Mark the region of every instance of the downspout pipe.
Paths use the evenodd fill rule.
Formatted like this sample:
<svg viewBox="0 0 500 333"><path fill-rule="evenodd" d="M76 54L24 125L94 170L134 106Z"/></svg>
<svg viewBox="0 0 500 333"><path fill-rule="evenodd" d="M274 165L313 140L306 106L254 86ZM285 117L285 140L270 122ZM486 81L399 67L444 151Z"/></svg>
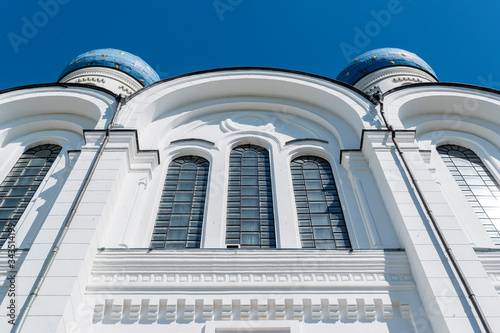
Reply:
<svg viewBox="0 0 500 333"><path fill-rule="evenodd" d="M46 258L33 287L19 314L11 333L20 333L30 310L45 280L49 270L54 261L56 256L65 237L81 202L99 161L109 140L109 135L110 131L114 125L116 117L125 101L124 97L121 94L115 97L116 105L115 111L106 129L104 140L100 146L96 155L92 161L90 168L85 177L83 184L80 188L68 214L65 219L64 222L55 239L50 252Z"/></svg>
<svg viewBox="0 0 500 333"><path fill-rule="evenodd" d="M445 251L455 270L456 274L459 278L465 291L477 314L486 333L493 333L493 332L472 289L455 256L447 240L435 218L435 217L427 202L408 162L396 139L396 130L388 122L384 110L383 96L379 91L371 96L372 103L380 105L380 113L386 127L391 133L392 141L395 147L413 186L417 193L419 199L428 217L434 228L434 232L438 237Z"/></svg>

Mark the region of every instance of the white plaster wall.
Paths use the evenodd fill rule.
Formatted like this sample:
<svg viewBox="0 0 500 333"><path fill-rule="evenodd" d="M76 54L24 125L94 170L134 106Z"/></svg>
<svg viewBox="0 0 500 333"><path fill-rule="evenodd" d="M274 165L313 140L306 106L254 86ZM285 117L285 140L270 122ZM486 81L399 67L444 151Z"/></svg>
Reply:
<svg viewBox="0 0 500 333"><path fill-rule="evenodd" d="M83 143L83 129L103 128L110 119L115 101L113 97L101 92L90 89L54 87L56 86L14 90L0 95L0 158L2 162L0 169L0 179L4 178L24 151L37 145L50 143L62 146L61 152L16 225L16 246L30 250L17 265L16 286L16 299L17 313L30 293L34 283L58 233L63 220L68 213L81 182L75 184L73 177L84 177L85 173L82 169L73 170L79 153L70 151L79 150ZM0 330L11 330L4 311L1 316ZM4 296L0 302L4 308L11 299ZM42 324L47 318L41 318Z"/></svg>
<svg viewBox="0 0 500 333"><path fill-rule="evenodd" d="M25 331L50 332L158 331L219 332L240 328L256 331L299 332L360 331L387 332L461 332L478 330L478 325L419 203L375 107L355 91L323 80L296 74L264 71L228 71L191 76L159 84L135 94L123 107L106 148L53 265L26 320ZM463 142L476 151L498 178L499 98L494 94L462 88L414 86L386 95L385 104L390 123L398 129L416 129L397 134L432 207L494 329L499 328L498 293L488 274L495 274L495 256L481 262L471 245L490 247L480 231L466 223L471 213L451 202L459 196L434 152L424 152L444 142ZM43 88L0 95L0 157L8 161L0 169L0 176L5 175L26 146L40 142L61 142L66 152L83 144L82 129L105 129L112 115L114 100L105 94L88 88ZM278 245L279 249L266 251L230 251L224 249L228 159L231 148L244 143L258 144L270 151ZM326 159L331 164L354 251L305 251L300 249L289 163L294 157L311 153ZM211 164L201 250L147 250L168 165L176 157L191 154L207 158ZM61 185L49 176L44 188L56 200L37 237L25 243L33 243L19 274L20 302L26 298L106 132L86 132L86 143L81 153L56 160L50 175L65 169L67 180ZM24 228L42 218L28 213L19 224ZM37 129L38 116L49 119ZM405 252L380 250L403 247Z"/></svg>
<svg viewBox="0 0 500 333"><path fill-rule="evenodd" d="M198 110L191 110L193 114L182 123L173 117L164 117L157 120L147 128L142 138L150 140L155 147L159 147L162 163L160 170L156 171L151 182L146 184L138 173L130 178L120 204L123 208L115 220L114 231L109 234L105 247L116 247L143 248L149 246L164 181L170 162L177 157L192 154L204 157L210 162L209 182L205 207L205 222L202 238L202 248L225 248L225 227L227 192L227 179L230 151L237 145L251 143L262 146L270 152L271 174L273 180L273 196L278 248L300 248L300 240L291 179L290 162L295 157L311 154L325 158L331 165L337 185L347 225L354 248L371 248L376 246L368 241L367 231L362 221L367 217L360 214L351 183L344 169L337 166L340 152L337 136L344 137L349 136L349 126L335 115L331 115L330 123L321 123L310 120L312 112L304 110L304 117L271 111L243 111L223 112L197 117ZM398 242L390 239L391 232L386 220L381 224L388 230L384 234L385 244L377 244L378 247L397 247ZM377 221L382 221L384 213L382 206L375 208L372 204ZM366 181L370 183L370 175L365 175ZM294 143L296 139L306 140ZM127 233L128 240L123 240ZM328 114L323 117L329 119Z"/></svg>

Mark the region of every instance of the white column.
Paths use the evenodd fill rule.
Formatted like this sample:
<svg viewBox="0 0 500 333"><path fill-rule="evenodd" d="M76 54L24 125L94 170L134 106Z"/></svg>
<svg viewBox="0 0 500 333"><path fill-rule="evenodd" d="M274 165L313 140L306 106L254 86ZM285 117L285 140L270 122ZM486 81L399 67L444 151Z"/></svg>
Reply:
<svg viewBox="0 0 500 333"><path fill-rule="evenodd" d="M277 243L277 248L301 248L300 236L298 226L298 222L290 167L287 154L278 152L278 147L274 148L270 155L271 159L270 163L271 169L271 179L272 183L275 223Z"/></svg>
<svg viewBox="0 0 500 333"><path fill-rule="evenodd" d="M227 203L228 181L229 163L228 156L229 152L225 148L220 150L213 150L213 159L211 163L208 181L207 194L205 204L205 222L203 226L201 248L226 248L225 239Z"/></svg>

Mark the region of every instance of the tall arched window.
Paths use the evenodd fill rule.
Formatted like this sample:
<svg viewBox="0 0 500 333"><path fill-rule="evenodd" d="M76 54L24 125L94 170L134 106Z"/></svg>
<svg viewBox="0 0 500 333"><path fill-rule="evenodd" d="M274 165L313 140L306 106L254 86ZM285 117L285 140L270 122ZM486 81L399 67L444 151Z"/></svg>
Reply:
<svg viewBox="0 0 500 333"><path fill-rule="evenodd" d="M231 151L230 157L228 202L227 215L226 244L249 248L276 248L271 184L269 160L269 154L267 150L255 145L246 144L238 146Z"/></svg>
<svg viewBox="0 0 500 333"><path fill-rule="evenodd" d="M500 188L498 183L488 170L481 160L472 150L456 145L443 145L436 148L457 183L464 194L489 235L496 245L500 245L500 204L497 200L500 196Z"/></svg>
<svg viewBox="0 0 500 333"><path fill-rule="evenodd" d="M338 248L350 248L351 246L336 187L331 168L328 162L321 158L313 156L303 156L294 159L291 163L292 178L297 210L300 235L303 248L333 249Z"/></svg>
<svg viewBox="0 0 500 333"><path fill-rule="evenodd" d="M209 166L209 162L205 159L197 156L184 156L175 159L170 163L165 182L151 242L151 247L156 248L199 248L200 244L203 220Z"/></svg>
<svg viewBox="0 0 500 333"><path fill-rule="evenodd" d="M9 225L15 225L18 221L50 168L61 150L61 146L50 144L45 144L29 149L23 153L17 162L4 180L0 185L0 246L2 246L9 235L11 228Z"/></svg>

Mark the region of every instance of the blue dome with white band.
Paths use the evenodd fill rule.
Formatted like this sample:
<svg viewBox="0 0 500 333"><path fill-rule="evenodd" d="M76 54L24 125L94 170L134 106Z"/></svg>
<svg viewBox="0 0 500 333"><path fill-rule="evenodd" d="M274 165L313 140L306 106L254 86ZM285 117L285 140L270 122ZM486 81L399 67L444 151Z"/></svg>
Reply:
<svg viewBox="0 0 500 333"><path fill-rule="evenodd" d="M394 66L407 66L421 69L437 79L437 77L435 73L427 63L415 54L398 48L382 48L366 52L347 64L339 74L336 79L343 82L353 85L365 76L379 69Z"/></svg>
<svg viewBox="0 0 500 333"><path fill-rule="evenodd" d="M110 49L99 49L87 52L78 56L74 59L65 67L60 76L59 80L69 73L81 68L89 67L93 66L113 68L124 72L130 75L139 81L144 87L160 80L159 75L142 59L130 53L115 49L108 48Z"/></svg>

